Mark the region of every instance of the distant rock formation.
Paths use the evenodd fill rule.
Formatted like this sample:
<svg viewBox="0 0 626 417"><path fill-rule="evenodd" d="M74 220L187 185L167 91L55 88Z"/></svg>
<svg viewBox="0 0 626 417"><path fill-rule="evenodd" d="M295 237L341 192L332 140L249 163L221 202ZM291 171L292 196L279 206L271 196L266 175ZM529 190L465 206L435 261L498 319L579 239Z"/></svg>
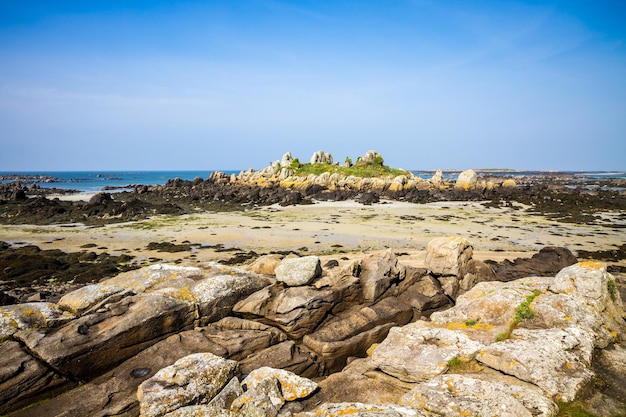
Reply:
<svg viewBox="0 0 626 417"><path fill-rule="evenodd" d="M326 153L322 150L314 152L310 160L311 165L312 164L327 164L332 165L333 163L333 158L331 154L330 153Z"/></svg>

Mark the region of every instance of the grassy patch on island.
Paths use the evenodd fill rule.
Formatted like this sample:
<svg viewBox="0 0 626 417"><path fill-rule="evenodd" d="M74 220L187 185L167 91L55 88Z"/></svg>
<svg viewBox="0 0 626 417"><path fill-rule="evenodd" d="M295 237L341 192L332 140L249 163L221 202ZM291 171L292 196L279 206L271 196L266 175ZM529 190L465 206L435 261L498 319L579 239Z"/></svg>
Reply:
<svg viewBox="0 0 626 417"><path fill-rule="evenodd" d="M335 173L346 176L351 176L367 178L368 177L377 177L406 175L409 171L390 167L384 164L383 158L379 156L372 161L365 161L358 159L356 163L352 164L348 158L346 158L346 163L342 165L323 163L309 164L311 163L300 163L296 157L293 161L291 167L294 171L295 175L303 177L312 174L319 175L327 172L331 174Z"/></svg>

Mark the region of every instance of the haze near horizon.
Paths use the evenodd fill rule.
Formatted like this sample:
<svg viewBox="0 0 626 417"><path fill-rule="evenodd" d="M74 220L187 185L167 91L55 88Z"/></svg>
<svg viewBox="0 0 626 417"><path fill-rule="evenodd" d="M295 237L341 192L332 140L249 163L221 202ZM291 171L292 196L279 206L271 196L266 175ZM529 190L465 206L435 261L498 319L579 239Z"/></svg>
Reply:
<svg viewBox="0 0 626 417"><path fill-rule="evenodd" d="M262 0L240 1L40 1L0 2L0 171L103 170L220 170L262 168L288 151L305 161L317 150L329 152L340 162L347 156L354 159L371 148L381 153L389 165L412 170L498 168L525 170L626 170L626 3L614 1L447 1L411 0L322 2Z"/></svg>

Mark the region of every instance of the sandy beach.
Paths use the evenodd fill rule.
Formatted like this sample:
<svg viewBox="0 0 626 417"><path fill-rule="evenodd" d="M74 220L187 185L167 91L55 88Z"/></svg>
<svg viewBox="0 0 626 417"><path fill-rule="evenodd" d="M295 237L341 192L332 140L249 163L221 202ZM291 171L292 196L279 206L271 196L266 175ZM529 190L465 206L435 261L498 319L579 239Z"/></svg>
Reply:
<svg viewBox="0 0 626 417"><path fill-rule="evenodd" d="M43 249L59 249L69 252L88 250L98 253L106 252L112 255L127 254L133 256L138 263L175 262L188 265L231 258L236 253L253 251L259 254L281 251L292 251L302 254L315 254L325 258L336 257L342 253L359 254L391 247L406 262L420 266L428 242L435 237L458 235L473 241L476 258L499 261L530 256L545 246L564 246L576 254L578 250L594 251L614 249L626 241L625 229L626 221L616 213L596 213L603 221L598 225L583 225L559 222L526 211L526 207L517 203L494 209L477 202L444 202L423 204L383 201L377 204L367 206L353 202L319 202L314 204L283 207L276 205L231 212L207 212L178 216L156 216L146 220L93 227L80 224L36 226L30 225L0 226L0 240L16 245L33 244ZM171 253L147 249L151 242L191 245L191 250Z"/></svg>

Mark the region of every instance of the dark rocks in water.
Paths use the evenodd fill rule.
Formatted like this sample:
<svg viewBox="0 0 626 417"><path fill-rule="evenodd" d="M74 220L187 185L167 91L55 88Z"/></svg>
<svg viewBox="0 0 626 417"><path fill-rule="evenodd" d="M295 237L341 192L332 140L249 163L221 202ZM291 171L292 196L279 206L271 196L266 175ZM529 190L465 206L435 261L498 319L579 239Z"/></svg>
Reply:
<svg viewBox="0 0 626 417"><path fill-rule="evenodd" d="M521 278L535 276L553 276L562 269L577 262L577 258L572 253L569 249L561 247L544 247L530 258L518 258L513 261L505 260L502 264L491 262L490 263L499 281L510 281Z"/></svg>

